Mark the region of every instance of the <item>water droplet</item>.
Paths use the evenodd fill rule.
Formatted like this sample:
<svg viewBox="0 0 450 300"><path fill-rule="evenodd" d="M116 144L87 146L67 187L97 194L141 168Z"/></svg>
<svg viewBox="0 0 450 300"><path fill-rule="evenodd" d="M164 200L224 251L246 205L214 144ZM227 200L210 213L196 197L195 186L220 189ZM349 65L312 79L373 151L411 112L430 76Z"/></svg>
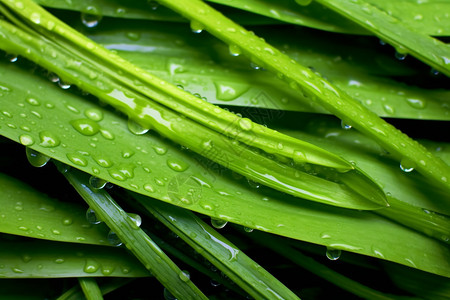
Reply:
<svg viewBox="0 0 450 300"><path fill-rule="evenodd" d="M253 127L253 123L250 119L246 118L242 118L240 119L239 120L239 124L240 128L246 131L248 131L252 129Z"/></svg>
<svg viewBox="0 0 450 300"><path fill-rule="evenodd" d="M254 229L253 228L245 227L244 226L244 231L248 233L250 233L254 231Z"/></svg>
<svg viewBox="0 0 450 300"><path fill-rule="evenodd" d="M394 114L395 110L392 106L388 104L384 104L383 107L384 110L387 114L392 115Z"/></svg>
<svg viewBox="0 0 450 300"><path fill-rule="evenodd" d="M295 1L298 5L305 6L309 5L312 1L313 0L295 0Z"/></svg>
<svg viewBox="0 0 450 300"><path fill-rule="evenodd" d="M69 153L65 155L70 161L76 165L83 167L87 166L88 164L88 163L87 159L82 156L81 154L75 153Z"/></svg>
<svg viewBox="0 0 450 300"><path fill-rule="evenodd" d="M70 217L65 217L67 218L63 218L62 223L63 225L68 226L73 224L73 219Z"/></svg>
<svg viewBox="0 0 450 300"><path fill-rule="evenodd" d="M109 131L105 129L100 129L100 130L102 137L108 140L114 140L115 136Z"/></svg>
<svg viewBox="0 0 450 300"><path fill-rule="evenodd" d="M190 24L190 27L193 33L201 33L204 29L204 28L203 24L199 23L198 21L192 20Z"/></svg>
<svg viewBox="0 0 450 300"><path fill-rule="evenodd" d="M237 98L243 94L250 88L248 85L239 83L232 82L216 81L218 82L214 82L214 83L216 90L216 97L218 100L227 101L231 101Z"/></svg>
<svg viewBox="0 0 450 300"><path fill-rule="evenodd" d="M34 144L34 139L30 135L24 134L22 135L20 135L19 138L20 143L25 146L30 146Z"/></svg>
<svg viewBox="0 0 450 300"><path fill-rule="evenodd" d="M419 109L424 109L426 106L426 101L421 99L407 98L406 100L409 105L414 108Z"/></svg>
<svg viewBox="0 0 450 300"><path fill-rule="evenodd" d="M219 229L221 229L225 227L228 222L229 221L220 220L222 219L211 218L211 224L214 228Z"/></svg>
<svg viewBox="0 0 450 300"><path fill-rule="evenodd" d="M156 10L159 6L159 3L156 1L152 0L148 0L148 5L152 10Z"/></svg>
<svg viewBox="0 0 450 300"><path fill-rule="evenodd" d="M396 52L395 54L395 58L401 61L405 60L405 59L407 56L407 54Z"/></svg>
<svg viewBox="0 0 450 300"><path fill-rule="evenodd" d="M143 126L131 119L129 119L127 124L130 131L131 132L136 135L142 135L146 133L150 130L151 127L149 125L147 126Z"/></svg>
<svg viewBox="0 0 450 300"><path fill-rule="evenodd" d="M117 247L122 245L123 244L122 242L115 232L111 231L108 234L107 239L110 244Z"/></svg>
<svg viewBox="0 0 450 300"><path fill-rule="evenodd" d="M182 271L179 273L179 277L182 281L187 282L190 280L190 273L187 271Z"/></svg>
<svg viewBox="0 0 450 300"><path fill-rule="evenodd" d="M132 150L123 150L121 153L123 158L130 158L136 153Z"/></svg>
<svg viewBox="0 0 450 300"><path fill-rule="evenodd" d="M98 224L102 222L98 217L94 210L92 208L88 208L86 212L86 219L88 222L89 223L94 225Z"/></svg>
<svg viewBox="0 0 450 300"><path fill-rule="evenodd" d="M140 215L132 213L128 213L129 219L128 217L127 222L131 225L133 229L139 229L142 223L142 217L141 219Z"/></svg>
<svg viewBox="0 0 450 300"><path fill-rule="evenodd" d="M65 90L70 88L71 86L72 85L68 83L60 79L59 78L58 84L60 88Z"/></svg>
<svg viewBox="0 0 450 300"><path fill-rule="evenodd" d="M104 188L107 183L108 183L107 181L97 177L93 176L92 175L89 179L89 185L94 189L100 189Z"/></svg>
<svg viewBox="0 0 450 300"><path fill-rule="evenodd" d="M89 108L91 109L86 109L84 112L85 116L90 119L97 122L102 120L103 118L103 113L101 110L93 108Z"/></svg>
<svg viewBox="0 0 450 300"><path fill-rule="evenodd" d="M112 166L113 165L113 161L112 163L111 160L105 157L94 157L95 162L100 166L106 168L108 168Z"/></svg>
<svg viewBox="0 0 450 300"><path fill-rule="evenodd" d="M401 160L400 164L400 168L403 172L407 172L408 173L413 171L416 166L414 162L411 160L407 158L405 158Z"/></svg>
<svg viewBox="0 0 450 300"><path fill-rule="evenodd" d="M341 121L341 127L346 130L350 130L352 127L351 125L347 124L343 121Z"/></svg>
<svg viewBox="0 0 450 300"><path fill-rule="evenodd" d="M41 22L41 15L39 13L35 12L33 12L30 16L30 20L34 23L36 24L40 24Z"/></svg>
<svg viewBox="0 0 450 300"><path fill-rule="evenodd" d="M13 63L17 62L18 60L18 55L12 55L10 56L9 57L9 61Z"/></svg>
<svg viewBox="0 0 450 300"><path fill-rule="evenodd" d="M251 188L255 188L256 189L260 188L261 184L260 186L260 183L257 182L250 179L247 179L248 183Z"/></svg>
<svg viewBox="0 0 450 300"><path fill-rule="evenodd" d="M28 103L31 105L35 106L39 106L40 104L40 103L37 99L33 98L29 97L31 98L27 98L26 101Z"/></svg>
<svg viewBox="0 0 450 300"><path fill-rule="evenodd" d="M128 179L128 178L132 178L134 177L134 173L135 165L131 164L123 164L116 166L108 170L109 175L113 178L120 181L124 181Z"/></svg>
<svg viewBox="0 0 450 300"><path fill-rule="evenodd" d="M342 250L327 247L326 253L326 257L331 260L338 260L341 255Z"/></svg>
<svg viewBox="0 0 450 300"><path fill-rule="evenodd" d="M239 46L234 45L230 45L229 47L229 51L232 56L239 56L242 52L242 51Z"/></svg>
<svg viewBox="0 0 450 300"><path fill-rule="evenodd" d="M177 159L171 158L169 159L167 159L167 165L173 170L178 172L182 172L186 170L189 166L190 165L185 162Z"/></svg>
<svg viewBox="0 0 450 300"><path fill-rule="evenodd" d="M60 231L56 229L52 229L52 231L51 232L56 235L60 235L62 233Z"/></svg>
<svg viewBox="0 0 450 300"><path fill-rule="evenodd" d="M75 130L84 135L89 136L95 135L95 134L99 132L100 128L100 127L97 123L90 119L77 119L79 120L74 120L70 122L70 123Z"/></svg>
<svg viewBox="0 0 450 300"><path fill-rule="evenodd" d="M88 28L92 28L96 27L99 23L101 21L102 17L99 13L97 8L92 6L90 6L86 8L87 12L85 13L81 13L81 21L85 27L86 26Z"/></svg>
<svg viewBox="0 0 450 300"><path fill-rule="evenodd" d="M26 155L29 162L32 166L37 167L41 167L45 166L50 159L51 158L47 156L32 149L27 147L26 150Z"/></svg>
<svg viewBox="0 0 450 300"><path fill-rule="evenodd" d="M47 148L51 148L56 147L60 144L60 140L59 139L56 135L49 131L41 131L39 134L40 142L40 146Z"/></svg>
<svg viewBox="0 0 450 300"><path fill-rule="evenodd" d="M145 190L149 192L154 192L155 190L151 184L148 183L143 185L144 189Z"/></svg>
<svg viewBox="0 0 450 300"><path fill-rule="evenodd" d="M86 273L93 273L97 272L100 267L101 266L99 262L93 259L87 259L84 266L83 271Z"/></svg>
<svg viewBox="0 0 450 300"><path fill-rule="evenodd" d="M165 147L157 146L153 146L153 148L156 154L161 155L163 155L167 153L167 148Z"/></svg>

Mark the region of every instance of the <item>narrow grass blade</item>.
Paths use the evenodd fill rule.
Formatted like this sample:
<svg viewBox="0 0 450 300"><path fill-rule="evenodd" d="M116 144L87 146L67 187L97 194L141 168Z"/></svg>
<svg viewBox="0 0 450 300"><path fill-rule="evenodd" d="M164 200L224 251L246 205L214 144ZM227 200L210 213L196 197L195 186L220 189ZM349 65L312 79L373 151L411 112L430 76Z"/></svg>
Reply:
<svg viewBox="0 0 450 300"><path fill-rule="evenodd" d="M0 269L0 278L56 278L79 277L104 277L108 276L115 277L143 277L150 276L149 272L142 266L139 261L123 249L88 245L81 245L69 243L61 243L38 240L15 240L9 241L2 238L0 252L0 264L5 267Z"/></svg>
<svg viewBox="0 0 450 300"><path fill-rule="evenodd" d="M187 243L236 283L251 296L257 299L300 299L269 273L216 231L193 214L185 210L154 200L136 195L136 199L154 216L172 231L183 239Z"/></svg>
<svg viewBox="0 0 450 300"><path fill-rule="evenodd" d="M121 209L105 191L93 191L89 186L88 181L88 177L80 172L71 171L63 174L83 198L96 213L111 229L127 247L144 265L175 297L179 297L183 299L207 299L203 294L190 280L160 249L145 233L126 212Z"/></svg>
<svg viewBox="0 0 450 300"><path fill-rule="evenodd" d="M370 31L384 41L396 47L397 51L402 54L410 54L446 75L450 77L450 51L447 45L439 40L418 32L410 28L405 24L400 22L400 20L366 1L360 0L355 2L343 1L338 1L318 0L318 2L344 16Z"/></svg>
<svg viewBox="0 0 450 300"><path fill-rule="evenodd" d="M242 53L247 55L258 64L263 67L275 72L285 79L292 87L307 95L326 109L340 118L346 124L353 126L360 131L374 139L405 165L414 167L425 176L429 177L446 189L450 192L450 167L434 156L422 146L380 118L360 104L357 100L353 99L346 94L340 91L327 81L309 69L299 64L270 45L260 38L225 17L219 12L200 1L190 1L188 5L181 0L171 1L160 0L159 2L171 8L202 26L215 36L229 44L238 47Z"/></svg>
<svg viewBox="0 0 450 300"><path fill-rule="evenodd" d="M81 288L87 300L102 300L103 298L101 291L95 279L96 278L79 278L78 280Z"/></svg>

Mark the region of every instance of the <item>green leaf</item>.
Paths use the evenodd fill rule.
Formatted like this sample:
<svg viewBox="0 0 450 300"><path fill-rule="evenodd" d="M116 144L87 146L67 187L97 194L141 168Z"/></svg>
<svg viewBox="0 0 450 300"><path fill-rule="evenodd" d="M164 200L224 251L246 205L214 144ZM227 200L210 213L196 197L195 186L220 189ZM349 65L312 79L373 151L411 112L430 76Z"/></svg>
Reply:
<svg viewBox="0 0 450 300"><path fill-rule="evenodd" d="M109 245L106 238L108 231L107 227L103 225L97 226L93 226L87 222L85 216L86 208L79 205L59 201L37 191L21 181L0 173L0 232L34 238L65 242L102 245Z"/></svg>
<svg viewBox="0 0 450 300"><path fill-rule="evenodd" d="M158 201L136 195L138 201L143 206L160 221L170 229L231 279L250 295L256 299L300 299L263 268L246 255L238 248L199 218L190 212Z"/></svg>
<svg viewBox="0 0 450 300"><path fill-rule="evenodd" d="M94 278L79 278L79 283L87 300L102 300L103 298L102 294L98 285Z"/></svg>
<svg viewBox="0 0 450 300"><path fill-rule="evenodd" d="M184 16L200 24L212 34L229 44L239 48L243 54L247 55L259 65L273 71L288 82L291 87L306 95L342 120L375 140L387 150L395 155L398 160L406 162L408 165L413 164L416 169L423 174L450 191L450 168L441 160L435 157L421 145L381 119L345 93L340 91L327 81L306 67L300 65L277 49L271 46L257 36L238 25L207 5L200 1L190 1L188 6L180 1L166 1L160 0L159 2L177 11Z"/></svg>
<svg viewBox="0 0 450 300"><path fill-rule="evenodd" d="M2 237L0 252L0 278L53 278L76 277L103 277L107 276L118 277L139 277L150 276L149 272L143 267L141 263L128 253L124 249L89 245L81 245L69 243L54 242L39 240L7 240Z"/></svg>
<svg viewBox="0 0 450 300"><path fill-rule="evenodd" d="M400 21L395 15L391 16L385 11L367 2L360 0L354 2L342 1L338 1L318 0L318 2L360 25L374 34L384 41L394 46L400 54L410 54L446 75L450 77L450 50L446 44L425 34L416 31Z"/></svg>
<svg viewBox="0 0 450 300"><path fill-rule="evenodd" d="M85 174L75 170L62 173L89 205L93 209L100 219L104 221L124 244L165 287L176 297L191 299L207 299L205 296L175 264L145 233L139 226L106 192L101 190L95 191L89 187L88 178Z"/></svg>

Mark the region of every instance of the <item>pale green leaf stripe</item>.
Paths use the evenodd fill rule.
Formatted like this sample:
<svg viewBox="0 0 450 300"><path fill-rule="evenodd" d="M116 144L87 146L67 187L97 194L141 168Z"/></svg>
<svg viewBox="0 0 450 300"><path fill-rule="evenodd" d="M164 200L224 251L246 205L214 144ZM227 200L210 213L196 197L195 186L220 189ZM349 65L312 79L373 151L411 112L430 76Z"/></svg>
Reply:
<svg viewBox="0 0 450 300"><path fill-rule="evenodd" d="M427 35L420 33L413 29L409 28L407 24L402 23L397 17L391 16L386 12L371 4L363 0L346 1L340 0L316 0L316 1L348 18L370 31L384 41L396 47L398 52L402 54L410 54L429 65L438 71L450 77L450 48L444 43Z"/></svg>
<svg viewBox="0 0 450 300"><path fill-rule="evenodd" d="M0 278L57 278L80 277L142 277L151 276L150 274L137 259L121 248L115 248L92 245L81 245L64 242L65 243L40 240L10 241L2 239L0 250L0 263L3 267L0 270Z"/></svg>
<svg viewBox="0 0 450 300"><path fill-rule="evenodd" d="M341 247L345 250L371 256L383 255L384 259L408 265L412 262L416 268L450 277L450 266L444 263L450 261L450 250L442 244L399 225L372 214L316 204L263 188L257 189L250 187L247 182L238 181L227 173L217 169L215 165L191 152L181 150L178 146L155 134L149 134L141 136L130 135L126 121L111 111L103 110L93 103L52 85L49 81L19 69L13 63L0 69L1 78L10 78L19 86L1 83L4 94L3 99L1 131L3 135L63 162L123 187L212 217L222 219L248 227L327 246ZM98 132L91 136L81 134L70 125L70 121L88 119L94 117ZM184 192L178 193L178 187L193 187L195 197L189 197ZM41 137L51 137L57 143L53 146L42 142ZM434 202L422 195L420 205ZM389 180L394 187L398 176L392 175ZM129 173L131 177L117 177L116 174ZM34 87L29 95L23 86ZM174 171L173 165L184 166ZM391 247L394 241L398 247ZM401 246L397 241L405 241ZM407 244L413 247L403 247ZM37 101L26 100L31 98Z"/></svg>
<svg viewBox="0 0 450 300"><path fill-rule="evenodd" d="M291 246L285 243L282 239L257 232L248 235L248 238L256 242L260 245L269 248L290 260L299 266L341 288L350 292L359 297L370 300L407 300L408 298L388 294L375 290L341 274L316 261L312 258L291 247Z"/></svg>
<svg viewBox="0 0 450 300"><path fill-rule="evenodd" d="M434 179L436 183L450 191L450 168L441 160L432 155L427 149L398 130L361 105L361 103L340 91L327 81L316 74L308 68L300 65L264 41L227 18L201 1L193 0L188 2L177 0L170 1L160 0L159 2L177 11L184 16L198 23L212 34L229 44L240 48L242 52L250 57L258 64L279 74L295 89L298 89L310 97L311 101L315 101L348 124L353 126L360 131L373 138L396 157L399 161L403 161L404 166L413 166L424 175Z"/></svg>
<svg viewBox="0 0 450 300"><path fill-rule="evenodd" d="M186 210L166 204L162 202L136 195L136 199L153 215L167 227L181 238L195 250L207 259L227 276L237 284L251 296L256 299L300 299L274 277L225 238L203 221L192 213Z"/></svg>
<svg viewBox="0 0 450 300"><path fill-rule="evenodd" d="M163 285L176 297L183 299L207 299L205 296L193 283L175 264L145 233L111 197L104 190L94 191L89 187L87 175L79 171L72 170L63 173L66 178L94 211L100 219L104 221L126 246L144 265L155 277Z"/></svg>
<svg viewBox="0 0 450 300"><path fill-rule="evenodd" d="M108 228L103 225L93 227L87 221L85 216L86 210L81 207L71 203L65 203L49 197L35 190L28 185L4 174L0 172L0 205L1 209L0 228L0 232L34 238L65 242L104 245L108 245L107 238Z"/></svg>
<svg viewBox="0 0 450 300"><path fill-rule="evenodd" d="M137 120L150 124L159 132L170 139L191 149L251 179L295 196L336 206L368 210L376 209L387 205L385 196L381 189L361 172L354 170L344 173L334 173L342 180L342 184L327 180L273 160L239 143L239 138L250 144L257 140L260 132L266 136L258 142L262 142L265 138L278 140L276 136L271 136L270 132L277 132L260 125L256 128L248 119L244 119L233 114L234 123L228 125L225 130L238 140L230 139L189 119L185 118L139 94L136 89L136 82L122 76L118 78L133 89L131 90L118 84L114 79L102 74L93 83L91 74L99 71L87 60L81 65L66 56L65 50L55 45L51 46L48 40L36 39L7 22L0 21L4 35L0 37L4 42L1 47L28 56L45 66L67 76L79 86L105 100ZM314 145L277 133L277 137L283 137L282 142L265 144L271 148L276 148L275 154L279 156L281 150L291 155L297 163L314 160L326 165L330 164L341 169L354 168L351 164L328 151L323 151ZM208 105L212 106L210 113L213 111L222 113L226 111L207 103L188 93L182 92L196 99L197 106ZM42 60L40 52L44 47L60 59ZM89 136L95 133L97 125L91 124L89 128L94 132L83 135ZM301 148L291 149L295 146L305 145L307 149L318 151L307 151ZM159 82L162 87L157 87L162 91L164 86L169 87L166 82ZM122 58L117 58L122 64L127 64ZM359 185L352 185L353 180L358 180ZM372 192L361 193L357 190L364 190ZM82 158L79 166L85 166ZM172 85L171 89L182 91ZM63 58L69 60L69 67ZM145 86L140 85L140 92ZM169 97L164 100L174 101ZM178 102L171 103L178 107ZM115 174L121 178L125 175ZM73 73L74 69L80 73ZM64 30L58 27L57 31ZM79 127L78 132L83 133ZM26 44L21 43L26 39ZM72 123L73 128L78 128ZM87 121L77 120L83 123ZM254 133L251 129L257 129Z"/></svg>
<svg viewBox="0 0 450 300"><path fill-rule="evenodd" d="M82 290L87 300L102 300L103 298L101 291L95 279L96 278L78 278L79 283Z"/></svg>

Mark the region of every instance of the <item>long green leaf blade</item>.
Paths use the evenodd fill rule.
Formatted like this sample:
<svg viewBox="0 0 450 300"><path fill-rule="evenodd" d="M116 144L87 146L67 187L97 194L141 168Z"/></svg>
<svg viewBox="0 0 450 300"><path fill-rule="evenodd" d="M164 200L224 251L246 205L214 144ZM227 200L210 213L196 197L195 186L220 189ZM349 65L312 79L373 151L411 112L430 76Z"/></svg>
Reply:
<svg viewBox="0 0 450 300"><path fill-rule="evenodd" d="M207 299L203 294L182 272L169 257L166 256L161 250L130 217L125 211L123 211L105 191L95 191L90 188L88 182L88 177L80 172L70 171L63 174L83 198L96 213L117 235L126 246L163 285L176 297L183 299Z"/></svg>

